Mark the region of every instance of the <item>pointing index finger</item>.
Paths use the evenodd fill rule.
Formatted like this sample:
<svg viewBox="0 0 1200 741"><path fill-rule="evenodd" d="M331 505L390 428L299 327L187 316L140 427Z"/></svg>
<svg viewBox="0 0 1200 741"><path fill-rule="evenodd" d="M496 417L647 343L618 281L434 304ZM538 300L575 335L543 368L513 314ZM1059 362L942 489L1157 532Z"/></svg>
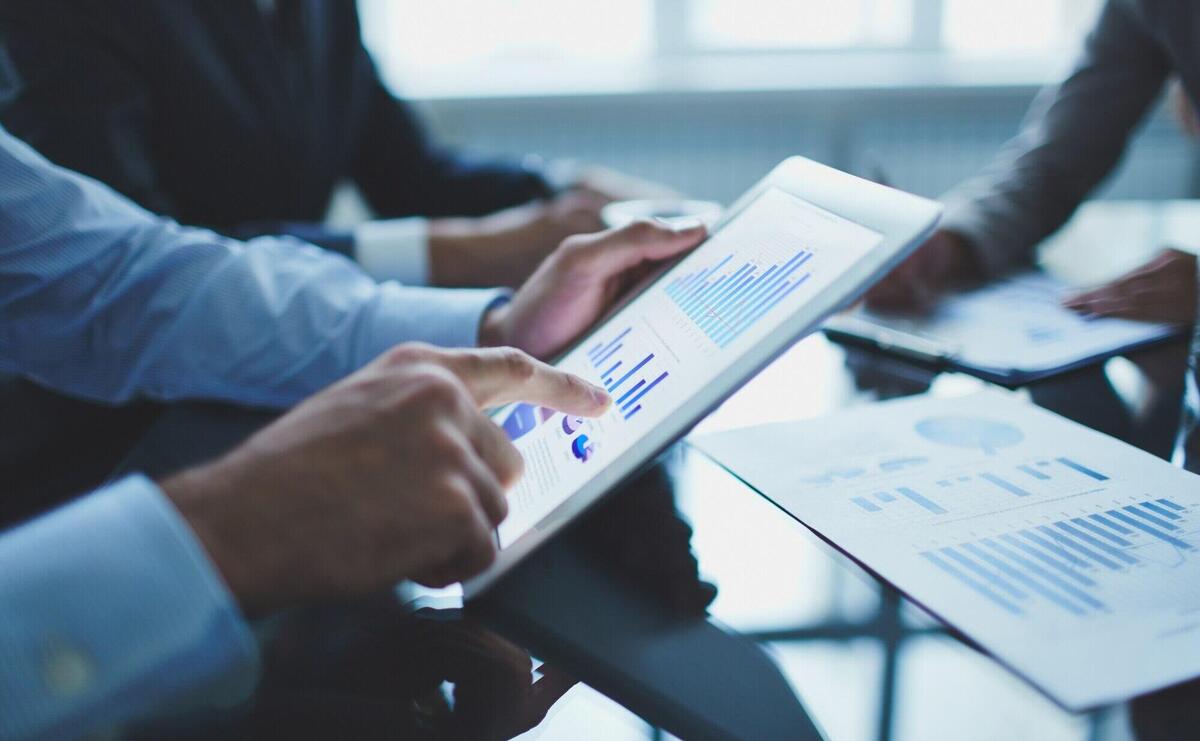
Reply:
<svg viewBox="0 0 1200 741"><path fill-rule="evenodd" d="M576 375L561 371L518 350L509 347L476 351L479 362L472 364L471 369L459 375L481 408L493 407L519 401L549 407L565 413L591 417L603 414L612 401L607 393Z"/></svg>

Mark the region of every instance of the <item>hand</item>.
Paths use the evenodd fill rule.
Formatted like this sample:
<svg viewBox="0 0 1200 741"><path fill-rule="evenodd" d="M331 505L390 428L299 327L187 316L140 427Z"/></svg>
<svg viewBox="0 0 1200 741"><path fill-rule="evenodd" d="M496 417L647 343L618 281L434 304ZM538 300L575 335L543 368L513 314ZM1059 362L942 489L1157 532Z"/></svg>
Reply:
<svg viewBox="0 0 1200 741"><path fill-rule="evenodd" d="M556 354L599 319L610 306L658 263L695 247L706 235L705 227L699 226L677 231L658 224L642 221L620 229L569 238L545 260L509 303L491 312L485 317L480 330L480 344L485 346L506 345L520 348L536 357L549 358Z"/></svg>
<svg viewBox="0 0 1200 741"><path fill-rule="evenodd" d="M503 432L478 409L522 400L585 416L601 414L610 402L602 390L513 350L449 351L412 343L396 347L365 368L306 401L222 459L167 480L161 485L196 533L235 596L249 613L264 612L307 601L363 594L407 578L438 587L472 576L487 567L497 554L492 530L507 514L505 492L522 474L522 460Z"/></svg>
<svg viewBox="0 0 1200 741"><path fill-rule="evenodd" d="M973 256L965 239L954 232L938 230L906 260L867 292L866 301L868 308L881 311L927 311L934 305L941 294L956 284L982 278L982 273Z"/></svg>
<svg viewBox="0 0 1200 741"><path fill-rule="evenodd" d="M1175 117L1180 128L1187 137L1194 140L1200 139L1200 117L1186 90L1179 80L1175 80L1171 86L1170 98Z"/></svg>
<svg viewBox="0 0 1200 741"><path fill-rule="evenodd" d="M479 218L441 219L431 222L429 228L430 275L434 285L447 286L520 285L555 247L569 236L599 231L604 227L598 213L610 200L602 194L590 191L571 191L546 202L532 202Z"/></svg>
<svg viewBox="0 0 1200 741"><path fill-rule="evenodd" d="M1116 317L1135 320L1176 324L1190 324L1195 321L1197 312L1197 268L1195 255L1173 249L1166 249L1142 266L1101 287L1074 295L1063 301L1065 307L1082 314L1100 317Z"/></svg>

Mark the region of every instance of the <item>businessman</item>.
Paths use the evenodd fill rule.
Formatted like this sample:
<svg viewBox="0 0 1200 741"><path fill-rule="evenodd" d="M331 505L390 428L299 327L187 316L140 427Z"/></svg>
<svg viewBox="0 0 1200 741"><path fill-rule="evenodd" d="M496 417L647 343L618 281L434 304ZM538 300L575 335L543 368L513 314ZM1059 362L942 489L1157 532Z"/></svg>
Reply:
<svg viewBox="0 0 1200 741"><path fill-rule="evenodd" d="M181 704L191 707L242 696L253 681L258 654L243 615L262 615L304 602L356 595L408 578L438 586L475 574L495 557L490 531L506 514L504 491L521 473L520 459L505 437L478 409L521 399L587 415L600 414L610 402L602 390L545 366L518 349L454 350L401 341L512 345L548 357L586 329L650 264L688 250L703 237L703 228L675 232L648 224L567 240L510 299L504 292L411 288L375 282L342 257L285 239L264 238L243 244L153 216L98 183L54 166L0 129L0 370L25 374L57 389L110 403L140 396L172 400L197 396L247 404L285 406L313 396L226 457L157 483L135 474L0 534L0 738L72 737Z"/></svg>
<svg viewBox="0 0 1200 741"><path fill-rule="evenodd" d="M560 169L481 160L439 146L427 136L410 107L386 91L361 41L356 4L349 0L6 0L0 3L0 123L56 163L99 179L149 210L241 239L284 233L340 252L358 261L371 276L412 285L467 286L519 286L546 255L568 235L599 230L598 209L610 196L623 196L648 186L592 169L565 175ZM28 381L0 378L0 404L10 412L0 417L0 476L16 491L41 495L48 487L64 493L95 485L161 414L161 405L141 401L114 406L87 402ZM321 223L338 181L353 181L380 218L351 231L330 230ZM55 465L57 450L80 450L74 467Z"/></svg>
<svg viewBox="0 0 1200 741"><path fill-rule="evenodd" d="M600 230L598 209L609 197L642 186L612 173L538 166L474 159L433 143L408 105L387 92L362 42L356 3L335 0L7 0L0 4L0 30L8 71L0 77L0 123L58 164L99 179L151 211L240 238L287 233L357 258L375 277L446 286L519 285L544 256L571 234ZM349 232L320 225L338 181L354 182L381 219Z"/></svg>
<svg viewBox="0 0 1200 741"><path fill-rule="evenodd" d="M1200 54L1193 40L1200 31L1200 5L1193 3L1164 3L1151 0L1107 0L1073 71L1063 82L1039 96L1017 136L981 174L947 194L947 212L938 231L917 252L868 294L868 303L880 309L912 309L930 306L946 289L960 283L994 277L1016 265L1030 262L1035 246L1065 223L1078 206L1117 165L1137 127L1144 121L1171 74L1179 77L1185 99L1200 100ZM1091 313L1192 322L1195 317L1195 261L1168 254L1145 270L1158 277L1130 276L1139 287L1155 280L1189 281L1190 300L1175 303L1165 314L1162 307L1132 308L1128 297L1119 302L1111 291L1072 298L1069 305Z"/></svg>

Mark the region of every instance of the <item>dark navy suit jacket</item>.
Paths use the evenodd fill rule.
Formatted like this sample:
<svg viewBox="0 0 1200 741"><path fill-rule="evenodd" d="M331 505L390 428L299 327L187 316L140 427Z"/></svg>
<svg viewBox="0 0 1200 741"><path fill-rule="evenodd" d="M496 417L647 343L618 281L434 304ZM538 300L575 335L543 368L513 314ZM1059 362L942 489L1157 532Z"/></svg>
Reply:
<svg viewBox="0 0 1200 741"><path fill-rule="evenodd" d="M354 0L278 0L275 14L265 16L254 0L0 0L0 123L55 162L101 180L153 211L241 238L267 233L288 233L345 252L350 236L327 231L320 224L336 182L352 179L381 217L478 215L550 194L539 175L513 164L475 160L433 145L408 106L386 92L360 39L359 19ZM112 409L64 397L15 378L0 378L0 476L7 494L0 508L0 527L98 483L158 414L158 405L144 403Z"/></svg>
<svg viewBox="0 0 1200 741"><path fill-rule="evenodd" d="M322 218L336 183L346 178L356 183L374 209L384 217L480 215L549 194L539 175L513 164L475 160L433 145L409 107L386 91L360 39L359 17L353 0L278 0L275 15L263 14L255 0L0 0L0 39L7 57L7 72L0 72L0 123L55 162L97 178L153 211L240 237L284 230L282 223L308 222L301 235L321 242L313 226Z"/></svg>

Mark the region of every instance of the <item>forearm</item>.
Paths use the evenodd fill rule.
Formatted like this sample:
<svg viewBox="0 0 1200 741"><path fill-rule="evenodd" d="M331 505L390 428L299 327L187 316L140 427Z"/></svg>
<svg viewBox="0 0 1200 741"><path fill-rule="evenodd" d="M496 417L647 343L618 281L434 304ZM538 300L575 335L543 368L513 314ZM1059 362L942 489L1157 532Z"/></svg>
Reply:
<svg viewBox="0 0 1200 741"><path fill-rule="evenodd" d="M946 196L948 207L942 226L966 237L985 271L994 274L1031 257L1033 248L1069 218L1076 208L1116 166L1131 135L1159 93L1170 67L1163 50L1145 29L1137 10L1123 0L1108 3L1073 73L1062 84L1043 93L1033 107L1017 137L1008 144L990 167Z"/></svg>
<svg viewBox="0 0 1200 741"><path fill-rule="evenodd" d="M209 398L267 406L289 405L360 367L392 345L409 340L457 346L475 345L481 315L502 294L492 291L446 291L377 283L346 259L291 240L264 238L244 244L155 218L95 182L49 165L33 152L0 132L0 173L11 186L0 199L0 365L67 393L117 403L141 395L160 399Z"/></svg>
<svg viewBox="0 0 1200 741"><path fill-rule="evenodd" d="M184 521L153 483L141 477L132 477L83 497L74 503L0 536L0 669L0 738L71 737L132 720L176 703L217 702L226 705L248 694L257 678L258 648L237 606Z"/></svg>

